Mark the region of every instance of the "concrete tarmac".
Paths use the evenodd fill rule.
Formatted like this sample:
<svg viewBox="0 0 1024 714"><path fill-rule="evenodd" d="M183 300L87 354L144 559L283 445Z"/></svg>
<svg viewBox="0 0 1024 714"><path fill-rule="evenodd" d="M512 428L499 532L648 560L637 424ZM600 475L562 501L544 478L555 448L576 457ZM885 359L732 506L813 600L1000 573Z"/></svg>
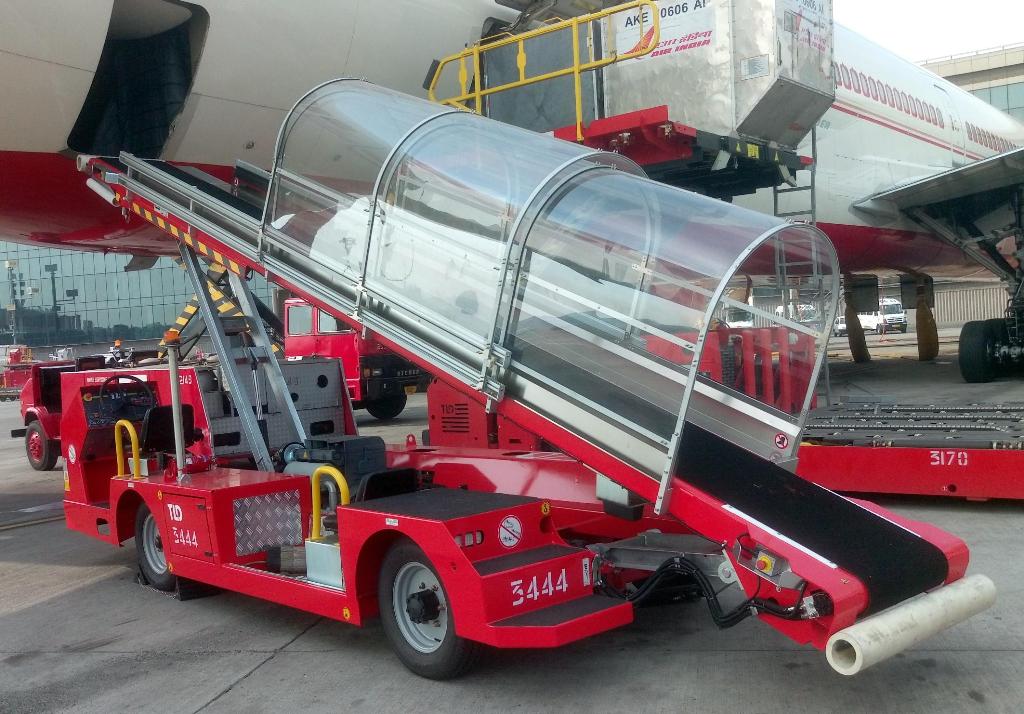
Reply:
<svg viewBox="0 0 1024 714"><path fill-rule="evenodd" d="M61 514L62 472L34 473L25 462L20 440L0 439L0 712L293 712L297 711L390 712L832 712L1021 712L1024 706L1024 568L1017 554L1024 506L1012 503L886 497L882 504L910 517L931 522L962 536L972 549L971 571L990 575L1001 590L996 607L854 678L834 674L819 651L797 645L754 619L726 631L716 630L702 602L638 609L635 624L561 649L490 652L470 675L448 684L426 681L407 672L392 654L377 622L360 629L230 592L183 603L136 583L133 542L120 550L65 529L62 520L40 522ZM1024 401L1024 382L1003 382L978 388L960 384L948 353L935 365L921 365L910 359L877 360L869 370L836 357L832 369L834 392L896 396L903 401ZM401 418L383 428L360 412L364 433L378 432L394 442L423 429L426 408L420 395ZM0 405L0 435L18 425L17 403Z"/></svg>

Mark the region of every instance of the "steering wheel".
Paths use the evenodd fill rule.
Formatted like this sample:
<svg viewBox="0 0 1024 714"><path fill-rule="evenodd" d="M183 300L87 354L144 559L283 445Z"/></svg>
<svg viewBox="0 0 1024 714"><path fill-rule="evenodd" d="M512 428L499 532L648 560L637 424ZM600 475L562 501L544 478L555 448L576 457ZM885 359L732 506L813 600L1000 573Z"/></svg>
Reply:
<svg viewBox="0 0 1024 714"><path fill-rule="evenodd" d="M147 410L157 405L156 398L152 390L145 380L133 375L125 374L115 374L107 378L102 384L97 395L102 410L111 416L115 416L113 409L107 407L107 399L113 400L113 396L108 396L108 387L112 384L117 387L110 390L111 394L116 394L125 391L122 386L122 380L139 384L145 392L143 403L132 402L137 405L144 405ZM123 410L126 402L122 402L121 408L117 411Z"/></svg>

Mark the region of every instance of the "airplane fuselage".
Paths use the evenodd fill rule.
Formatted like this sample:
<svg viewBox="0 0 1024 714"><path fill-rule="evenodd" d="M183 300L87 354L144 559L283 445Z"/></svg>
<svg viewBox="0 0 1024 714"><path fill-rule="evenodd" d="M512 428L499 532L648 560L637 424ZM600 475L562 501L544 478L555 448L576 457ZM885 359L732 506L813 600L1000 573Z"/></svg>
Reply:
<svg viewBox="0 0 1024 714"><path fill-rule="evenodd" d="M515 14L489 0L393 0L311 0L300 7L275 0L241 3L224 0L200 0L191 16L181 5L155 0L95 0L61 3L61 12L28 0L7 0L13 7L0 30L0 89L6 97L0 143L0 238L81 248L160 254L174 249L151 232L130 234L111 220L108 208L86 190L69 157L69 143L98 71L107 37L144 37L188 21L192 72L187 95L164 143L161 158L200 165L224 176L237 158L268 167L280 123L293 102L310 87L335 76L359 76L402 91L423 95L422 80L431 60L476 39L487 17L510 18ZM880 189L983 158L1024 143L1024 125L946 81L837 25L835 47L836 100L817 126L817 220L836 245L845 271L884 269L960 275L978 271L961 252L927 234L896 215L877 215L854 207L858 201ZM770 191L736 199L738 203L770 212ZM809 155L809 139L799 149Z"/></svg>

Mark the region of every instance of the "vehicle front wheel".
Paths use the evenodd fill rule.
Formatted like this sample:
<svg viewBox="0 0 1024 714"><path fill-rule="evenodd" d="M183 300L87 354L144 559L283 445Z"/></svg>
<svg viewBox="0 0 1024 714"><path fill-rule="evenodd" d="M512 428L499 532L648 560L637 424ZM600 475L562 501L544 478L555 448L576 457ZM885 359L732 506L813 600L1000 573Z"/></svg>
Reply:
<svg viewBox="0 0 1024 714"><path fill-rule="evenodd" d="M171 572L167 561L159 525L150 510L145 504L141 504L137 510L135 525L135 540L138 563L144 577L151 586L162 591L173 591L176 586L177 578Z"/></svg>
<svg viewBox="0 0 1024 714"><path fill-rule="evenodd" d="M384 632L402 663L415 674L429 679L444 680L459 676L467 671L477 660L482 650L482 644L457 636L448 597L434 567L420 548L410 541L402 541L395 544L386 555L380 571L378 587L379 606Z"/></svg>
<svg viewBox="0 0 1024 714"><path fill-rule="evenodd" d="M48 471L53 469L59 456L59 450L57 442L49 439L39 421L33 421L27 426L25 436L25 445L27 459L34 470L41 471Z"/></svg>
<svg viewBox="0 0 1024 714"><path fill-rule="evenodd" d="M398 416L405 409L407 402L407 396L403 393L395 395L371 402L367 402L365 406L370 415L379 420L389 420Z"/></svg>

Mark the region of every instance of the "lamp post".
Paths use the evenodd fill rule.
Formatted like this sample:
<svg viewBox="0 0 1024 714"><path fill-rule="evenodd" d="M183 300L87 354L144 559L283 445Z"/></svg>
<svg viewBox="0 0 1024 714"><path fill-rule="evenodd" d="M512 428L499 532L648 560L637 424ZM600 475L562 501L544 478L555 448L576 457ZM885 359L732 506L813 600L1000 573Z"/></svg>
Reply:
<svg viewBox="0 0 1024 714"><path fill-rule="evenodd" d="M59 309L56 290L56 273L58 268L58 264L48 264L44 266L44 271L50 275L52 302L53 324L53 334L55 337L58 331L59 323L58 313Z"/></svg>

